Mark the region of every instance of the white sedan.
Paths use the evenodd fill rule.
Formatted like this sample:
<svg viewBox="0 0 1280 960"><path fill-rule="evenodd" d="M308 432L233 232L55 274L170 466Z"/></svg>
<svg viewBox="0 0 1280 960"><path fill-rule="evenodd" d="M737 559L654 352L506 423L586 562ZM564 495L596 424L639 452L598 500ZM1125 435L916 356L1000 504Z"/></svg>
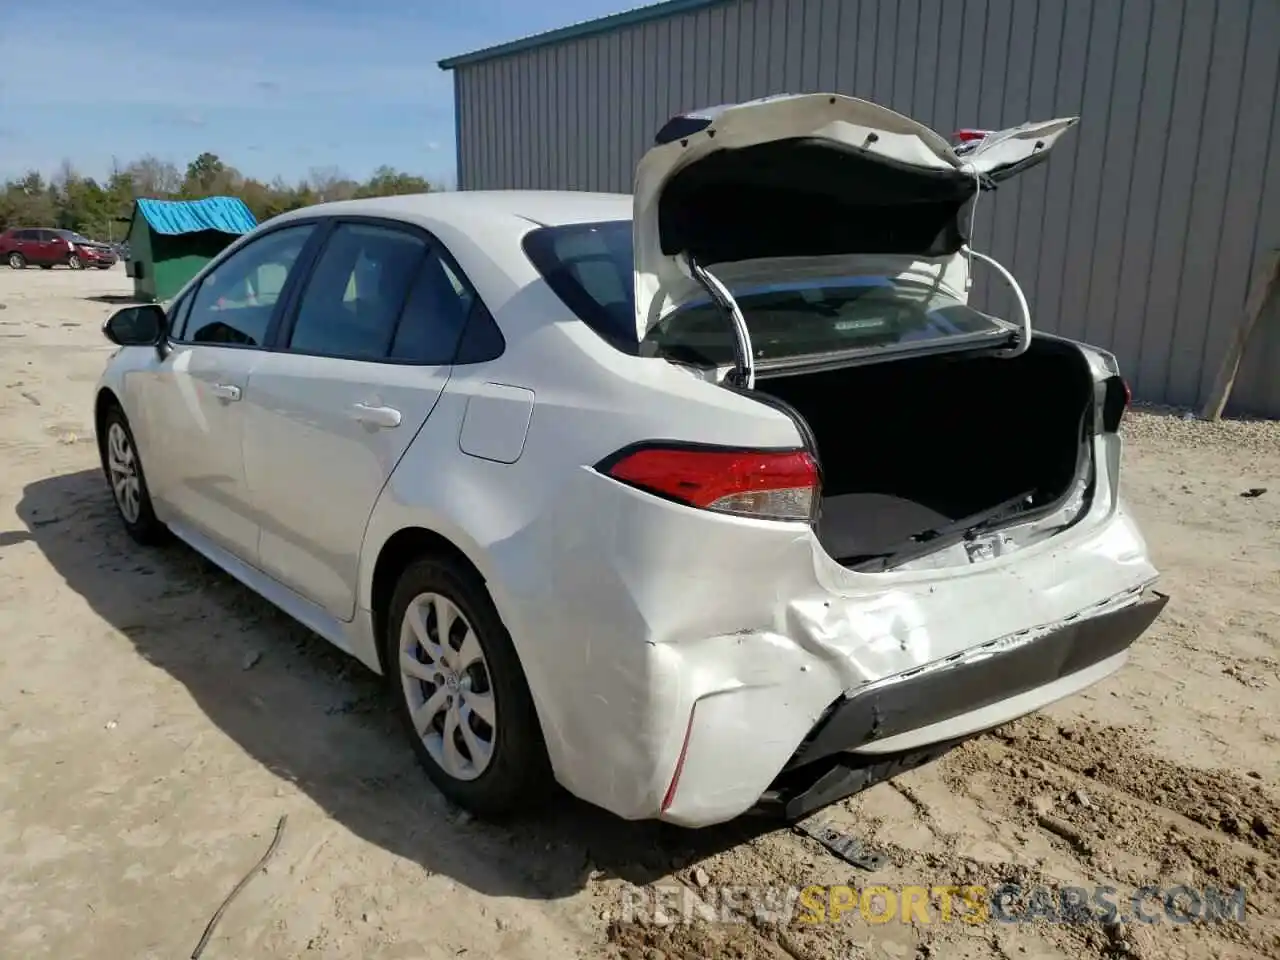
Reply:
<svg viewBox="0 0 1280 960"><path fill-rule="evenodd" d="M412 744L432 781L452 800L484 816L506 815L562 787L619 815L700 827L764 808L797 817L971 735L1045 706L1114 673L1164 604L1142 537L1117 497L1126 388L1109 353L1034 332L1015 282L1012 323L967 305L970 272L985 258L966 245L979 192L1044 158L1071 118L991 133L961 158L938 133L871 103L831 94L773 98L674 118L639 166L635 196L539 192L446 193L322 204L273 219L223 252L168 305L124 308L104 328L118 346L97 389L95 419L104 469L127 531L144 544L171 534L387 679Z"/></svg>

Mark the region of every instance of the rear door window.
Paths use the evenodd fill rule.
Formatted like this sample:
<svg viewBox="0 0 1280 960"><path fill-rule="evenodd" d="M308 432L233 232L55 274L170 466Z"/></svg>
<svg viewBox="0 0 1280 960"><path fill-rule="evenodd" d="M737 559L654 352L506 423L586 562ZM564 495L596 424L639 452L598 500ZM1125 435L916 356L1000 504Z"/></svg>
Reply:
<svg viewBox="0 0 1280 960"><path fill-rule="evenodd" d="M341 223L330 236L303 291L288 346L290 352L355 359L378 360L386 358L396 332L397 322L427 253L427 244L421 237L408 231L368 224ZM441 275L440 280L448 288L447 280Z"/></svg>
<svg viewBox="0 0 1280 960"><path fill-rule="evenodd" d="M425 364L440 365L452 363L457 351L458 343L476 301L475 295L436 253L432 253L421 266L407 300L395 333L390 352L391 359Z"/></svg>

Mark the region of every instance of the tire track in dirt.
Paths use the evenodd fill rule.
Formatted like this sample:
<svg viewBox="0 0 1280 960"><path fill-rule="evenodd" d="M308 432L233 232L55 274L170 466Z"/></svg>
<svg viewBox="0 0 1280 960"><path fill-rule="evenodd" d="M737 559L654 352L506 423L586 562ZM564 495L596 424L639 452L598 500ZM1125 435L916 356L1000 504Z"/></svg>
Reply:
<svg viewBox="0 0 1280 960"><path fill-rule="evenodd" d="M1185 769L1141 752L1124 734L1084 722L1064 726L1037 715L962 746L938 763L938 774L955 796L975 800L999 829L1025 839L1036 833L1054 847L1056 863L1018 851L1008 860L979 860L963 852L968 840L934 819L932 802L916 790L909 775L882 787L897 792L934 838L927 850L889 843L883 846L893 865L875 874L853 871L810 840L783 829L760 834L676 874L690 892L726 886L802 888L814 884L888 885L950 882L987 887L1063 887L1063 869L1075 875L1070 885L1118 887L1122 912L1129 913L1124 894L1147 886L1246 889L1246 923L1142 923L1129 922L1062 924L1037 920L1015 926L901 925L871 930L859 923L762 923L748 913L743 924L697 922L665 927L608 923L607 956L689 958L729 956L753 960L782 957L823 960L861 956L878 947L877 956L1008 957L1051 947L1067 957L1153 960L1172 955L1215 958L1242 948L1266 957L1280 953L1280 866L1258 835L1233 834L1196 804L1215 804L1219 809L1244 796L1238 808L1265 821L1276 802L1265 791L1231 775ZM862 815L860 795L819 814L849 824L857 836L871 836L881 824Z"/></svg>
<svg viewBox="0 0 1280 960"><path fill-rule="evenodd" d="M1078 774L1123 791L1248 844L1274 857L1280 856L1280 801L1268 794L1260 776L1241 776L1225 771L1190 770L1145 751L1128 732L1083 720L1064 725L1042 715L1034 715L999 731L998 738L1025 753L1051 761Z"/></svg>
<svg viewBox="0 0 1280 960"><path fill-rule="evenodd" d="M1270 957L1280 951L1280 866L1272 853L1255 842L1263 838L1233 834L1202 807L1250 797L1238 806L1265 818L1276 803L1262 788L1242 790L1244 779L1216 772L1185 769L1141 750L1124 731L1103 728L1084 719L1063 725L1037 714L958 750L945 776L956 793L981 794L997 813L1024 827L1048 832L1093 882L1137 890L1152 884L1167 890L1181 886L1246 891L1246 923L1164 923L1141 930L1147 953L1156 956L1192 939L1203 951L1189 955L1218 957L1226 943L1247 947Z"/></svg>

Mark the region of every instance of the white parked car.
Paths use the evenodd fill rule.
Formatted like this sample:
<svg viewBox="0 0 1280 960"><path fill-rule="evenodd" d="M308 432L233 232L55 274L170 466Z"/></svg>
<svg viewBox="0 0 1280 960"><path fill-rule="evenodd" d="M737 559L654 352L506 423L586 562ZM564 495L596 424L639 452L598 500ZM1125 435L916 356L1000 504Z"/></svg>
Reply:
<svg viewBox="0 0 1280 960"><path fill-rule="evenodd" d="M939 134L876 105L841 96L807 95L757 101L671 120L639 167L635 196L542 192L462 192L329 203L276 217L223 252L169 305L122 309L104 327L116 350L98 387L95 418L104 467L127 531L146 544L170 532L304 624L387 678L415 750L441 792L482 815L503 815L548 794L554 783L621 816L704 826L763 808L796 817L934 754L943 746L1033 711L1111 675L1164 605L1142 537L1117 497L1126 388L1109 353L1031 331L1024 300L1012 323L966 305L970 273L983 258L965 245L976 193L1042 159L1073 119L991 133L961 160Z"/></svg>

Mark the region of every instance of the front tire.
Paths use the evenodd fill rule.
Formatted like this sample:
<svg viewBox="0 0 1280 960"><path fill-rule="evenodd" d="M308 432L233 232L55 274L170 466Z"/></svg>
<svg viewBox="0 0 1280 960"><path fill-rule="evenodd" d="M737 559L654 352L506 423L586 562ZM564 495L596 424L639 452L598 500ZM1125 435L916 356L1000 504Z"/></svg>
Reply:
<svg viewBox="0 0 1280 960"><path fill-rule="evenodd" d="M7 259L8 264L11 269L18 270L25 269L27 262L25 258L22 254L15 251L10 253Z"/></svg>
<svg viewBox="0 0 1280 960"><path fill-rule="evenodd" d="M79 256L73 253L68 259L68 265L71 270L79 270L83 269L83 264Z"/></svg>
<svg viewBox="0 0 1280 960"><path fill-rule="evenodd" d="M102 463L118 512L128 534L141 545L156 545L164 542L168 536L168 530L155 516L135 440L123 411L117 406L112 406L103 417L104 438L100 446Z"/></svg>
<svg viewBox="0 0 1280 960"><path fill-rule="evenodd" d="M498 819L535 808L553 792L554 780L533 702L515 648L480 578L467 567L446 557L430 556L412 563L401 575L389 607L383 639L387 679L402 722L416 754L431 781L449 800L481 817Z"/></svg>

